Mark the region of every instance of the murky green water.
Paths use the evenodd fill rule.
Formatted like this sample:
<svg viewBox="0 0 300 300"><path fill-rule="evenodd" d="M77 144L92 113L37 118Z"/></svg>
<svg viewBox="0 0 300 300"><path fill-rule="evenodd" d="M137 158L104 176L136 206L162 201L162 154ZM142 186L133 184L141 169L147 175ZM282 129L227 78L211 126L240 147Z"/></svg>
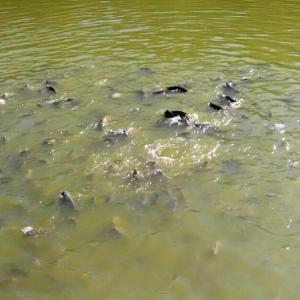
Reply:
<svg viewBox="0 0 300 300"><path fill-rule="evenodd" d="M0 94L9 93L0 103L0 241L0 299L123 299L163 300L298 299L300 268L300 206L299 202L300 136L300 43L300 1L208 1L38 1L2 0L0 12ZM171 125L163 116L165 109L186 111L192 120L189 126ZM218 103L222 92L238 100L220 113L208 109L208 102ZM186 94L153 96L151 92L173 85L181 85L189 89ZM76 211L69 210L58 203L58 196L67 189L75 200ZM23 236L20 230L27 225L41 231L37 236ZM109 137L109 130L130 129L127 137ZM110 116L106 127L95 129L95 124L103 116ZM52 95L45 88L45 80L50 80L57 93ZM235 82L235 91L226 89L221 85L230 81Z"/></svg>

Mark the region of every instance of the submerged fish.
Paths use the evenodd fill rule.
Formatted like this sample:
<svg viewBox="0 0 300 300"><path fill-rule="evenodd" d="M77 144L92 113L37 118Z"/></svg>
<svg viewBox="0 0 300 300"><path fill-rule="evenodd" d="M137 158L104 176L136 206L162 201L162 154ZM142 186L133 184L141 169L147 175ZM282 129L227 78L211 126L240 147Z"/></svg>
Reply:
<svg viewBox="0 0 300 300"><path fill-rule="evenodd" d="M48 101L48 103L53 104L51 105L55 108L57 108L73 107L76 106L78 104L77 101L74 100L76 99L70 98L66 99L63 99L51 101Z"/></svg>
<svg viewBox="0 0 300 300"><path fill-rule="evenodd" d="M45 83L45 85L50 85L55 86L56 84L57 83L51 80L46 80Z"/></svg>
<svg viewBox="0 0 300 300"><path fill-rule="evenodd" d="M6 144L8 141L8 137L4 135L4 137L3 135L0 139L0 143L2 144Z"/></svg>
<svg viewBox="0 0 300 300"><path fill-rule="evenodd" d="M137 99L140 100L144 100L148 98L149 96L150 95L146 95L148 94L142 90L136 90L138 91L134 91L134 93Z"/></svg>
<svg viewBox="0 0 300 300"><path fill-rule="evenodd" d="M33 91L34 89L34 87L26 83L26 85L25 83L23 89L26 93L26 91Z"/></svg>
<svg viewBox="0 0 300 300"><path fill-rule="evenodd" d="M141 67L140 70L141 74L145 76L149 76L155 73L154 72L154 71L148 67Z"/></svg>
<svg viewBox="0 0 300 300"><path fill-rule="evenodd" d="M146 163L141 170L133 169L133 170L127 177L128 180L129 178L129 182L135 183L137 182L141 182L151 180L155 178L159 178L165 175L164 174L164 173L160 167L154 161L150 161Z"/></svg>
<svg viewBox="0 0 300 300"><path fill-rule="evenodd" d="M71 209L75 209L75 203L71 196L71 195L68 191L64 191L60 193L59 198L59 200L58 198L60 204Z"/></svg>
<svg viewBox="0 0 300 300"><path fill-rule="evenodd" d="M105 137L111 138L110 137L114 138L123 137L127 137L129 134L131 130L130 131L130 127L129 129L121 129L114 131L111 130L106 133Z"/></svg>
<svg viewBox="0 0 300 300"><path fill-rule="evenodd" d="M13 180L15 180L11 177L0 177L0 184L5 184L11 182Z"/></svg>
<svg viewBox="0 0 300 300"><path fill-rule="evenodd" d="M10 96L9 95L8 93L4 93L1 97L0 95L0 100L8 100L6 99Z"/></svg>
<svg viewBox="0 0 300 300"><path fill-rule="evenodd" d="M52 146L55 145L56 141L57 140L52 138L49 138L45 139L42 143L42 145Z"/></svg>
<svg viewBox="0 0 300 300"><path fill-rule="evenodd" d="M25 227L20 230L24 237L25 236L32 236L36 237L37 236L41 233L43 233L43 230L39 228L33 228L32 226L29 226Z"/></svg>
<svg viewBox="0 0 300 300"><path fill-rule="evenodd" d="M235 93L233 94L239 93L239 91L236 87L236 83L235 83L231 81L227 82L226 82L222 84L222 89L226 94L226 92L231 93Z"/></svg>
<svg viewBox="0 0 300 300"><path fill-rule="evenodd" d="M111 145L118 141L124 140L126 138L132 133L133 129L131 126L130 128L126 129L120 129L115 131L111 130L110 130L104 135L102 139L107 145Z"/></svg>
<svg viewBox="0 0 300 300"><path fill-rule="evenodd" d="M98 130L102 130L103 128L104 127L108 125L110 121L109 115L108 117L107 115L101 118L94 124L94 128Z"/></svg>
<svg viewBox="0 0 300 300"><path fill-rule="evenodd" d="M232 103L236 103L237 101L237 100L227 95L222 94L220 97L220 100L225 103L226 103L226 102L230 104Z"/></svg>

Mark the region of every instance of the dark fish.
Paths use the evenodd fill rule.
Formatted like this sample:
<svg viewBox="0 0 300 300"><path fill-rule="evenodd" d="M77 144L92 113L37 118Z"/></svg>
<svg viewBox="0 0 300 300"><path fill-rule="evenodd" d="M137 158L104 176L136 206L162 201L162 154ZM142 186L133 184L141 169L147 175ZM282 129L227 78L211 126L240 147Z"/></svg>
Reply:
<svg viewBox="0 0 300 300"><path fill-rule="evenodd" d="M60 204L65 206L71 209L75 209L75 205L74 201L71 196L69 192L68 191L64 191L60 193L59 198L59 200L58 198Z"/></svg>
<svg viewBox="0 0 300 300"><path fill-rule="evenodd" d="M56 92L55 88L51 85L50 84L46 84L45 89L46 87L46 91L50 93L55 94Z"/></svg>
<svg viewBox="0 0 300 300"><path fill-rule="evenodd" d="M222 95L222 100L232 103L236 103L238 101L233 98L227 95Z"/></svg>
<svg viewBox="0 0 300 300"><path fill-rule="evenodd" d="M223 107L220 106L211 102L208 103L209 108L213 109L214 110L219 111L223 110Z"/></svg>
<svg viewBox="0 0 300 300"><path fill-rule="evenodd" d="M152 92L153 95L166 94L175 93L173 94L178 93L184 93L188 92L188 90L180 86L171 86L164 89L157 91Z"/></svg>
<svg viewBox="0 0 300 300"><path fill-rule="evenodd" d="M172 111L166 110L164 114L165 118L171 118L179 116L181 118L189 118L187 114L188 113L186 113L182 111Z"/></svg>
<svg viewBox="0 0 300 300"><path fill-rule="evenodd" d="M172 87L167 87L166 90L167 93L184 93L188 92L188 90L180 86L170 86Z"/></svg>
<svg viewBox="0 0 300 300"><path fill-rule="evenodd" d="M144 175L140 172L135 169L134 169L129 177L131 177L129 178L135 181L138 181L144 179Z"/></svg>

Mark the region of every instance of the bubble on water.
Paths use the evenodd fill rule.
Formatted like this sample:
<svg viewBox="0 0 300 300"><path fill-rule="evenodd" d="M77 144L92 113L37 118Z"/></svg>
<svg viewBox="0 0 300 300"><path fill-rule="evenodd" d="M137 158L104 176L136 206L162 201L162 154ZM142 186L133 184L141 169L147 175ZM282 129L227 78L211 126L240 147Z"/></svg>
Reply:
<svg viewBox="0 0 300 300"><path fill-rule="evenodd" d="M108 81L108 79L106 78L104 79L102 79L96 82L96 85L101 86L105 85Z"/></svg>
<svg viewBox="0 0 300 300"><path fill-rule="evenodd" d="M283 138L279 140L274 144L273 145L273 149L272 154L278 153L281 150L286 150L284 151L289 152L291 150L291 146L289 142L287 141L285 137L283 137Z"/></svg>
<svg viewBox="0 0 300 300"><path fill-rule="evenodd" d="M214 255L218 255L223 245L221 241L216 241L213 247L212 248L212 252Z"/></svg>
<svg viewBox="0 0 300 300"><path fill-rule="evenodd" d="M277 133L284 134L285 132L285 125L282 123L275 123L275 124L271 126L271 129L275 132L279 132Z"/></svg>
<svg viewBox="0 0 300 300"><path fill-rule="evenodd" d="M112 98L117 99L115 98L120 98L122 94L120 93L114 93L112 96Z"/></svg>
<svg viewBox="0 0 300 300"><path fill-rule="evenodd" d="M151 144L145 145L145 148L150 158L159 161L163 165L175 176L175 175L183 174L185 170L198 164L205 161L210 160L217 156L217 152L220 146L219 142L214 141L214 144L207 143L203 143L197 139L192 139L188 140L181 138L171 138L167 140L159 140Z"/></svg>

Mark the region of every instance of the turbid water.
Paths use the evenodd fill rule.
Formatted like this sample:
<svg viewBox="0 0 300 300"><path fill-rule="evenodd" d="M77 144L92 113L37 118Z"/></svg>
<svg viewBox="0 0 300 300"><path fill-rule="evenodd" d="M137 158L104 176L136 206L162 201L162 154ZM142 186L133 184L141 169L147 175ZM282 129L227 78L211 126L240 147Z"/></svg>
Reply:
<svg viewBox="0 0 300 300"><path fill-rule="evenodd" d="M168 300L298 299L300 271L300 176L300 104L300 6L297 0L268 1L120 1L2 1L0 13L0 94L5 95L0 101L0 299L45 299ZM165 110L185 111L190 116L186 119L164 118ZM59 194L65 190L70 192L75 207L60 205ZM151 93L175 85L186 88L188 93ZM218 112L207 108L209 101L226 108ZM33 226L32 235L23 236L21 228ZM237 101L231 104L221 99L223 93ZM223 85L227 83L235 83L233 87Z"/></svg>

